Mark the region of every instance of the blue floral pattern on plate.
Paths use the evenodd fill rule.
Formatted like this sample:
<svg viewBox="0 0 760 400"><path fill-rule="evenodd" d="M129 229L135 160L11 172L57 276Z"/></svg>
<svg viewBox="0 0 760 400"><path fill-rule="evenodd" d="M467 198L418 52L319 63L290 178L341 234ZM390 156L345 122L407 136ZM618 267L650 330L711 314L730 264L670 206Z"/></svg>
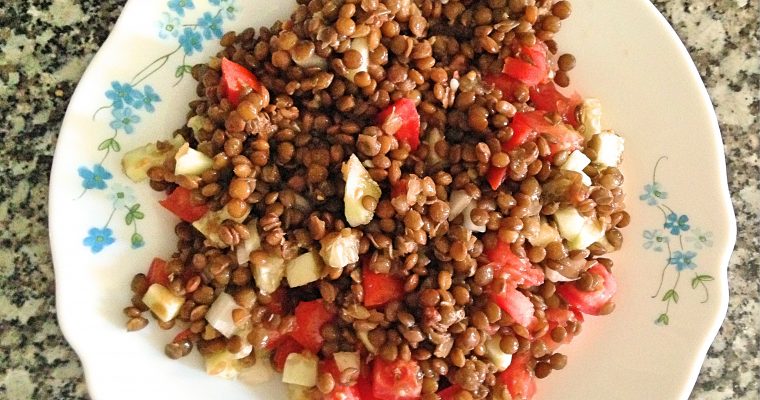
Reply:
<svg viewBox="0 0 760 400"><path fill-rule="evenodd" d="M652 176L652 183L644 186L644 192L638 197L643 202L658 209L663 215L662 229L652 229L644 230L643 235L644 240L643 247L648 250L668 253L660 274L659 286L652 298L659 298L667 275L669 270L675 273L672 286L664 292L660 300L665 303L665 310L654 320L657 325L670 325L670 304L676 304L680 301L679 284L683 274L692 271L691 286L693 290L702 289L704 293L703 304L709 300L709 290L706 283L714 280L713 276L696 272L698 265L696 261L698 250L712 246L712 232L703 230L692 226L688 215L678 213L669 207L665 202L668 198L667 192L663 190L663 185L656 180L656 174L661 162L668 159L664 155L656 162Z"/></svg>
<svg viewBox="0 0 760 400"><path fill-rule="evenodd" d="M222 38L225 21L234 19L239 10L235 0L207 0L215 12L206 12L194 19L190 18L198 0L170 0L165 3L166 10L156 23L158 38L166 40L174 40L177 46L171 51L148 63L130 79L114 80L104 92L106 104L96 110L92 118L96 120L101 111L111 109L108 124L112 134L99 143L97 149L101 156L100 160L77 167L77 173L81 179L83 190L80 198L90 191L100 192L111 201L112 208L104 226L89 228L82 244L89 248L92 254L96 254L118 241L122 235L129 238L130 247L136 249L145 246L145 241L138 229L138 222L145 217L130 187L113 182L114 173L105 166L110 155L121 152L120 134L141 134L140 124L146 115L154 113L162 99L156 88L147 82L155 73L161 70L176 56L181 58L174 69L177 86L193 68L188 62L189 57L202 51L207 41ZM124 232L113 229L114 216L123 212L124 216L122 222Z"/></svg>

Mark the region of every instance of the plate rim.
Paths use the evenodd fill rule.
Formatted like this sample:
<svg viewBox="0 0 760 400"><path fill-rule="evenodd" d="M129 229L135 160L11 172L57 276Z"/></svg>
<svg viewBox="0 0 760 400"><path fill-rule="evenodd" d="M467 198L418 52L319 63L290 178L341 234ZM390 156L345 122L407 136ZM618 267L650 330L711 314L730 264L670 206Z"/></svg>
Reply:
<svg viewBox="0 0 760 400"><path fill-rule="evenodd" d="M719 197L727 216L723 219L725 234L714 239L723 241L713 250L718 254L720 278L716 293L719 298L717 310L713 316L710 330L702 334L699 349L694 352L694 359L700 361L691 363L688 382L684 382L681 392L683 398L687 398L693 389L709 349L714 341L727 315L730 292L728 277L728 269L735 246L737 234L737 224L728 181L725 149L718 118L709 93L693 59L686 46L665 16L648 0L638 0L652 17L658 22L669 37L675 43L680 57L686 61L689 69L689 78L696 83L697 89L700 93L699 100L710 121L711 145L721 150L716 152L717 171L720 189ZM67 106L57 138L48 186L48 228L56 220L62 204L55 180L64 170L61 164L61 157L57 157L63 150L56 144L69 131L74 123L70 115L73 105L86 94L81 88L81 82L89 80L105 55L102 50L114 41L115 33L125 25L130 16L132 9L137 7L138 0L127 0L105 41L101 44L80 78ZM93 394L95 385L87 378L91 375L90 358L83 355L82 344L76 337L76 332L68 310L64 309L65 301L61 302L63 288L59 283L61 274L65 273L60 265L68 264L64 258L65 253L56 243L53 230L49 229L48 235L55 278L55 297L56 319L63 335L80 360L88 393Z"/></svg>

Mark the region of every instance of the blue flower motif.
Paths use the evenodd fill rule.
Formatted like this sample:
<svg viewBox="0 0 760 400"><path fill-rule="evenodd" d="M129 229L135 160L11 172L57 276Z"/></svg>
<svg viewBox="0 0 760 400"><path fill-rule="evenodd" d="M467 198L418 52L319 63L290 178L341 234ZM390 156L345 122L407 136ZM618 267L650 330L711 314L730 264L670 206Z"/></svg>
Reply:
<svg viewBox="0 0 760 400"><path fill-rule="evenodd" d="M646 249L652 249L653 251L660 252L663 250L664 246L668 241L668 237L664 235L660 230L657 229L653 230L646 230L643 232L643 236L646 240L642 246Z"/></svg>
<svg viewBox="0 0 760 400"><path fill-rule="evenodd" d="M111 186L111 190L108 196L109 200L112 202L114 209L125 205L132 205L137 201L133 191L131 187L123 185L119 183L115 183Z"/></svg>
<svg viewBox="0 0 760 400"><path fill-rule="evenodd" d="M170 0L167 4L169 8L176 12L180 16L184 16L186 9L190 10L195 8L192 0Z"/></svg>
<svg viewBox="0 0 760 400"><path fill-rule="evenodd" d="M658 201L667 199L668 195L667 192L662 191L661 185L657 181L652 184L648 184L644 186L644 194L640 195L640 200L645 201L650 205L657 205Z"/></svg>
<svg viewBox="0 0 760 400"><path fill-rule="evenodd" d="M686 242L692 242L696 249L701 249L704 247L713 247L713 233L710 231L703 232L700 228L696 228L692 230L692 234L686 237Z"/></svg>
<svg viewBox="0 0 760 400"><path fill-rule="evenodd" d="M202 36L189 27L185 27L182 34L180 35L178 40L187 56L190 55L197 51L202 51Z"/></svg>
<svg viewBox="0 0 760 400"><path fill-rule="evenodd" d="M221 38L223 34L222 30L223 18L219 15L213 15L209 12L206 12L198 21L197 25L203 29L203 35L207 40L213 38L211 37Z"/></svg>
<svg viewBox="0 0 760 400"><path fill-rule="evenodd" d="M137 110L144 106L146 110L150 113L155 112L154 102L158 102L162 99L158 95L150 85L146 85L144 88L143 93L140 93L141 99L135 102L134 106Z"/></svg>
<svg viewBox="0 0 760 400"><path fill-rule="evenodd" d="M91 252L94 254L98 253L104 248L113 243L115 240L112 236L112 230L106 227L101 229L97 228L92 228L88 231L88 235L83 241L84 245L91 248Z"/></svg>
<svg viewBox="0 0 760 400"><path fill-rule="evenodd" d="M110 127L116 130L122 129L128 134L134 133L134 128L133 124L137 123L141 120L139 116L133 113L132 108L125 108L123 109L115 109L112 111L112 115L115 119L110 122Z"/></svg>
<svg viewBox="0 0 760 400"><path fill-rule="evenodd" d="M112 89L106 91L106 97L112 101L114 109L120 109L124 107L124 104L131 105L142 96L142 93L134 89L130 84L126 83L122 84L117 81L112 81L111 85Z"/></svg>
<svg viewBox="0 0 760 400"><path fill-rule="evenodd" d="M166 12L162 13L162 20L158 21L159 31L159 37L162 39L168 38L169 36L173 37L177 37L179 35L180 25L181 24L180 19L173 15Z"/></svg>
<svg viewBox="0 0 760 400"><path fill-rule="evenodd" d="M681 252L683 251L675 251L669 260L671 264L675 266L678 271L682 271L685 269L694 269L698 266L694 263L694 259L698 253L691 251Z"/></svg>
<svg viewBox="0 0 760 400"><path fill-rule="evenodd" d="M107 187L106 181L112 178L112 174L106 170L101 164L95 164L92 170L83 166L78 169L79 176L83 178L82 186L86 189L95 189L102 190Z"/></svg>
<svg viewBox="0 0 760 400"><path fill-rule="evenodd" d="M690 225L688 223L689 219L687 215L680 215L680 216L673 212L667 215L666 221L664 224L664 228L670 230L671 235L678 235L682 232L688 231L690 229Z"/></svg>
<svg viewBox="0 0 760 400"><path fill-rule="evenodd" d="M235 3L235 0L210 0L211 4L220 6L220 9L223 13L225 17L231 20L235 18L235 15L239 10Z"/></svg>

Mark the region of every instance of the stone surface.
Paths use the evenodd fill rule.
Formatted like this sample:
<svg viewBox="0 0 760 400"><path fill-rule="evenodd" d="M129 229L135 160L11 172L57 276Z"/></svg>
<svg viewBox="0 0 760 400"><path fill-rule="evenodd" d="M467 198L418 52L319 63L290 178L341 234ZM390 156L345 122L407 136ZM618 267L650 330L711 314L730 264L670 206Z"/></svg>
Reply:
<svg viewBox="0 0 760 400"><path fill-rule="evenodd" d="M67 103L85 67L107 35L123 6L124 0L4 0L0 12L0 399L85 399L87 394L79 362L61 334L55 318L55 286L46 226L47 187L54 146ZM710 351L692 395L693 400L760 399L758 342L760 334L760 278L758 274L760 195L760 50L758 40L759 0L656 0L655 4L666 16L687 46L698 67L717 110L728 160L728 178L738 222L739 236L729 269L731 293L728 316Z"/></svg>

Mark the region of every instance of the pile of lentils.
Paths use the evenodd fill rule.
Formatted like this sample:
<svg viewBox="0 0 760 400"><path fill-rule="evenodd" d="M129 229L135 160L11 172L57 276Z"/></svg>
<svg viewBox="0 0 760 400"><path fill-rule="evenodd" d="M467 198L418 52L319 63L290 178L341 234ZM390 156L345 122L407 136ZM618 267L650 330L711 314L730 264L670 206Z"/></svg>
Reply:
<svg viewBox="0 0 760 400"><path fill-rule="evenodd" d="M418 360L423 375L423 399L437 399L435 392L452 383L463 389L457 398L510 398L485 355L484 342L494 329L503 337L499 347L508 354L529 354L529 366L540 379L565 366L566 356L550 352L539 338L548 334L555 342L580 332L580 322L550 329L545 314L550 309L568 309L550 281L523 291L535 306L537 322L530 330L518 324L483 292L495 280L494 271L482 252L500 241L511 243L511 251L537 265L556 268L577 259L595 259L609 269L613 261L603 257L604 247L570 251L560 240L537 248L526 242L524 233L538 228L536 215L551 215L562 204L572 203L581 213L608 223L607 239L617 248L623 239L619 231L630 219L623 210L622 176L616 168L585 170L592 177L593 186L572 185L566 191L548 193L542 189L565 177L559 167L567 158L567 151L549 157L549 144L543 136L505 154L499 144L511 137L510 119L518 112L532 110L527 86L517 85L510 97L480 80L486 74L500 72L514 42L530 46L541 40L558 60L553 82L565 88L576 59L570 54L559 55L553 38L572 11L569 1L534 0L300 0L290 19L265 28L226 33L221 40L223 48L209 63L193 67L198 99L191 102L188 117L206 116L206 124L196 133L186 127L176 131L198 150L213 158L213 168L197 176L174 176L172 160L149 171L151 188L168 192L178 186L192 190L194 202L216 210L226 206L232 218L251 214L243 224L225 220L217 232L227 248L208 246L204 236L184 221L176 225L177 249L168 262L171 292L187 298L175 320L157 323L162 328L189 327L190 335L165 347L168 357L180 358L196 347L204 356L226 349L236 353L247 341L258 349L265 348L271 331L289 332L295 322L292 312L298 302L322 298L337 311L336 323L323 326L321 357L362 347L356 332L366 331L378 358ZM353 154L372 163L369 173L384 193L378 202L367 196L362 204L376 213L371 223L353 229L361 235L359 252L373 270L404 278L405 297L373 310L364 307L359 263L331 271L321 280L299 288L288 288L281 314L271 311L272 296L258 292L248 265L238 265L233 247L250 236L245 223L256 217L263 247L250 255L250 263L262 262L267 254L278 254L289 261L305 249L318 249L320 238L345 229L341 166ZM377 125L377 113L402 97L414 100L420 115L422 144L414 151ZM248 336L226 338L208 327L204 316L218 294L229 293L244 310L233 316L236 320L250 319L253 329ZM236 108L227 101L220 86L220 61L223 56L253 71L266 89L248 94ZM463 227L461 217L449 222L449 194L463 189L478 202L471 214L472 222L488 229L477 235ZM129 330L142 329L148 322L141 298L149 286L145 274L137 274L132 283L133 305L126 309ZM426 198L425 203L391 204L391 186L403 178ZM345 71L359 66L361 55L349 48L350 38L367 37L370 67L349 80ZM490 166L507 167L507 181L494 192L483 177ZM316 55L327 60L326 67L302 67L294 62ZM600 285L594 274L583 274L577 284L587 291ZM240 363L253 365L254 352ZM425 139L434 133L440 139L432 143ZM612 302L603 312L612 312Z"/></svg>

